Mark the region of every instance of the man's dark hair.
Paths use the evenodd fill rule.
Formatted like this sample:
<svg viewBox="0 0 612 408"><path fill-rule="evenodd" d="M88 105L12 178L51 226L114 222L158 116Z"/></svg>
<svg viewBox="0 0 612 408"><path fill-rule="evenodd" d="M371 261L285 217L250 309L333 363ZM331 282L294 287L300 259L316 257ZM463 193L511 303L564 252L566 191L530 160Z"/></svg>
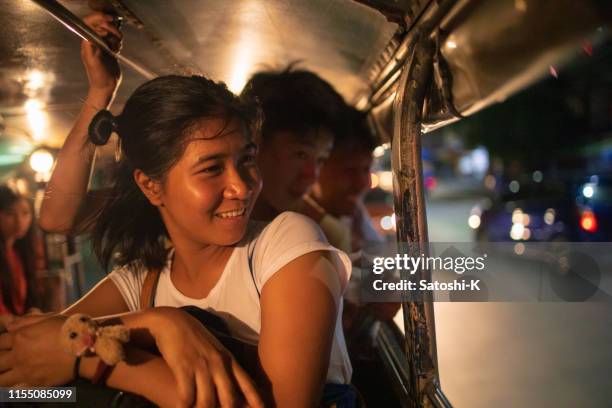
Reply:
<svg viewBox="0 0 612 408"><path fill-rule="evenodd" d="M334 144L334 150L355 150L372 152L380 143L379 139L368 122L366 113L358 110L352 107L347 107L343 117L345 122L342 131L338 132Z"/></svg>
<svg viewBox="0 0 612 408"><path fill-rule="evenodd" d="M346 111L346 105L341 95L327 82L314 73L309 71L296 69L292 65L281 71L272 71L258 72L251 77L241 95L258 100L263 112L264 118L262 129L263 142L275 131L291 131L303 136L309 131L324 128L328 129L335 135L342 131L345 120L343 116Z"/></svg>

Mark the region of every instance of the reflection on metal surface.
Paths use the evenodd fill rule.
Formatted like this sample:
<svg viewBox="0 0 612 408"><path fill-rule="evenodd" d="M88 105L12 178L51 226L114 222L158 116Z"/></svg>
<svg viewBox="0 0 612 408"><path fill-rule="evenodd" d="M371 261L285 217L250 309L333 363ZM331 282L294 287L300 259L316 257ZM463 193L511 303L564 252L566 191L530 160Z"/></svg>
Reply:
<svg viewBox="0 0 612 408"><path fill-rule="evenodd" d="M447 37L442 39L441 49L444 60L448 63L452 80L452 103L462 115L470 115L496 102L503 100L546 75L558 76L559 70L567 60L582 50L589 56L592 51L592 43L598 43L606 34L605 28L612 20L612 14L603 2L596 0L579 1L566 0L510 1L498 0L478 1L465 0L457 1L441 26ZM391 106L388 102L396 88L398 79L393 74L408 56L408 50L414 46L414 38L418 33L419 23L404 36L392 57L386 59L387 65L379 69L378 76L371 78L374 82L369 98L369 104L361 100L363 106L375 107L374 112L378 122L389 132L389 119ZM446 106L432 94L429 98L428 114L423 123L424 131L428 132L456 120ZM432 11L431 6L423 15L424 21Z"/></svg>
<svg viewBox="0 0 612 408"><path fill-rule="evenodd" d="M377 349L381 355L381 361L385 364L387 371L393 373L390 377L393 386L400 395L409 395L411 386L410 370L407 364L407 358L401 347L402 336L395 325L384 322L377 322L378 325L375 338Z"/></svg>
<svg viewBox="0 0 612 408"><path fill-rule="evenodd" d="M104 40L91 29L80 19L56 1L54 0L31 0L43 8L59 21L76 34L85 39L94 43L99 47L116 58L127 66L134 70L147 79L151 79L157 76L156 74L141 65L122 55L111 50Z"/></svg>
<svg viewBox="0 0 612 408"><path fill-rule="evenodd" d="M256 51L264 47L264 43L261 42L259 34L256 30L249 30L248 22L245 22L238 27L237 41L231 49L231 55L228 60L231 61L229 69L230 75L227 83L228 87L232 92L237 93L241 92L248 79L253 72L255 65ZM253 17L255 14L259 20L266 20L266 15L265 6L259 2L253 0L240 3L240 8L239 15Z"/></svg>
<svg viewBox="0 0 612 408"><path fill-rule="evenodd" d="M208 0L204 2L197 0L168 1L164 0L101 0L53 2L38 0L42 4L56 4L69 9L70 14L64 13L67 23L75 15L82 17L91 11L87 4L107 10L120 4L118 13L126 17L122 55L156 73L203 74L215 80L225 81L235 90L239 90L246 77L259 70L283 68L292 61L301 61L299 67L313 70L334 85L349 102L368 85L367 73L398 28L377 11L351 0L312 0L306 1L284 0ZM0 0L3 12L0 16L0 111L11 128L29 129L28 119L23 108L28 99L38 99L46 105L45 111L48 116L45 143L59 147L70 128L72 119L77 113L87 89L87 80L79 56L79 37L49 17L45 10L31 0ZM118 110L135 88L144 81L142 76L127 68L114 105ZM45 85L33 94L31 89L38 89L42 78Z"/></svg>
<svg viewBox="0 0 612 408"><path fill-rule="evenodd" d="M44 140L46 136L45 134L47 125L48 125L47 114L44 110L45 106L40 100L34 99L30 99L25 103L24 107L27 117L32 137L36 141L40 141Z"/></svg>
<svg viewBox="0 0 612 408"><path fill-rule="evenodd" d="M463 115L470 115L493 103L503 100L548 74L557 77L560 67L582 49L581 45L585 39L597 37L596 32L598 26L610 21L610 13L604 13L603 3L596 0L581 1L563 0L516 0L512 2L497 0L473 3L462 12L457 12L455 17L443 22L444 28L450 34L441 50L448 63L454 79L452 92L455 105ZM425 129L429 131L452 121L448 112L432 110Z"/></svg>
<svg viewBox="0 0 612 408"><path fill-rule="evenodd" d="M426 4L428 0L354 0L379 11L390 21L398 24L404 27L410 26L419 16L424 4Z"/></svg>
<svg viewBox="0 0 612 408"><path fill-rule="evenodd" d="M46 87L49 86L52 81L51 79L52 75L41 71L37 69L34 69L26 73L24 91L28 97L36 97L38 93Z"/></svg>

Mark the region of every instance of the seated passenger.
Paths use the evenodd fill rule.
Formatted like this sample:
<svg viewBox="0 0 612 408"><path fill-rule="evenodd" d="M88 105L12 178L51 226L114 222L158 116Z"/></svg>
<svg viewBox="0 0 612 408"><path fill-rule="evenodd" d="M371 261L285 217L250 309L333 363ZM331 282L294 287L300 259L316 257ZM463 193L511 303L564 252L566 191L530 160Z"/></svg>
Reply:
<svg viewBox="0 0 612 408"><path fill-rule="evenodd" d="M35 235L33 220L33 208L28 198L16 192L5 185L0 187L0 314L7 314L22 315L33 306L36 299L35 278L37 255L35 247Z"/></svg>
<svg viewBox="0 0 612 408"><path fill-rule="evenodd" d="M256 205L253 215L254 219L269 220L281 212L289 210L301 212L319 223L331 244L347 252L350 252L350 238L348 229L327 213L319 206L306 196L318 178L321 167L328 157L334 143L334 139L344 126L346 106L343 99L331 85L312 72L290 68L279 72L258 72L246 84L243 95L257 98L263 110L264 118L258 162L264 183L261 196Z"/></svg>
<svg viewBox="0 0 612 408"><path fill-rule="evenodd" d="M365 114L349 106L347 110L346 128L338 134L335 140L333 150L321 169L320 176L311 193L311 198L328 213L338 218L343 222L350 226L351 236L351 252L356 252L360 250L368 243L383 243L383 239L374 228L363 202L364 195L369 190L371 182L370 173L373 160L372 152L379 143L368 126Z"/></svg>
<svg viewBox="0 0 612 408"><path fill-rule="evenodd" d="M370 187L370 172L373 159L372 152L379 143L367 123L365 114L353 108L349 108L347 127L344 132L339 132L329 158L322 167L320 176L312 191L312 198L328 213L337 218L350 228L352 257L358 266L360 262L360 252L370 244L385 242L374 228L363 202L364 195ZM360 298L360 271L356 268L344 298L343 324L354 370L353 382L359 390L368 405L392 406L396 404L392 397L393 390L386 378L385 368L378 358L378 352L375 348L371 329L373 320L389 321L393 319L400 307L400 302L381 302L363 303Z"/></svg>
<svg viewBox="0 0 612 408"><path fill-rule="evenodd" d="M367 123L365 114L353 108L348 108L347 114L346 129L338 134L332 151L329 158L322 167L320 176L311 193L311 198L327 213L340 220L350 230L352 258L358 259L360 251L369 244L385 242L374 228L363 202L364 195L370 189L370 171L373 159L372 152L379 143ZM360 304L359 299L358 274L353 274L351 289L346 295L345 326L346 330L350 326ZM400 306L398 302L382 303L377 302L362 306L373 312L374 316L381 320L389 320L394 317Z"/></svg>
<svg viewBox="0 0 612 408"><path fill-rule="evenodd" d="M342 294L351 272L348 257L328 244L317 225L306 217L292 212L279 213L268 225L248 221L262 186L257 163L257 119L252 105L230 93L223 85L202 77L163 76L143 84L127 101L121 115L115 118L107 111L97 114L97 109L108 104L118 81L102 63L98 49L84 41L83 54L91 91L61 152L49 185L52 195L46 198L46 205L70 201L72 196L61 196L76 191L80 202L68 212L81 208L93 146L86 140L89 123L96 139L107 139L113 129L121 140L121 157L113 185L92 223L95 253L106 266L114 260L115 269L82 299L59 316L18 319L9 326L9 333L0 336L0 386L65 384L72 378L75 358L60 350L59 330L67 314L84 313L97 317L117 314L127 327L144 329L135 333L128 349L129 364L119 363L108 376L107 385L142 395L161 406L174 406L179 398L183 405L234 406L243 394L250 407L263 405L248 375L200 322L175 307L193 304L224 319L233 337L256 346L259 371L252 373L266 403L278 406L307 407L319 405L325 383L341 386L350 383L351 371L340 322ZM87 20L101 35L116 31L106 15L97 14ZM144 288L151 275L157 280L152 309L141 310ZM79 376L93 378L98 357L86 357L76 368ZM146 350L157 345L161 358ZM63 177L69 177L65 189Z"/></svg>

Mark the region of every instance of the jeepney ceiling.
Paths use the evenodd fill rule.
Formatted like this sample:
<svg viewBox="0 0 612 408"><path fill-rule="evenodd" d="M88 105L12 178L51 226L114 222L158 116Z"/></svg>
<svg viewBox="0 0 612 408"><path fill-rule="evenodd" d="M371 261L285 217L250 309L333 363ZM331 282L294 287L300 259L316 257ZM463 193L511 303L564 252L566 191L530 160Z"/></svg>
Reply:
<svg viewBox="0 0 612 408"><path fill-rule="evenodd" d="M238 92L251 74L261 69L280 69L298 60L298 66L313 70L329 81L350 101L366 86L366 72L398 28L381 14L352 0L183 0L177 1L155 0L124 0L123 2L145 25L139 29L127 23L124 27L125 40L122 53L159 74L178 73L202 73L214 79L226 82L229 88ZM30 0L0 0L1 11L0 20L0 113L4 121L0 126L0 138L29 138L32 144L61 145L87 91L87 80L79 58L79 39L37 5ZM127 68L123 68L124 76L115 107L120 107L127 97L144 79ZM81 17L91 11L85 0L65 0L59 2Z"/></svg>

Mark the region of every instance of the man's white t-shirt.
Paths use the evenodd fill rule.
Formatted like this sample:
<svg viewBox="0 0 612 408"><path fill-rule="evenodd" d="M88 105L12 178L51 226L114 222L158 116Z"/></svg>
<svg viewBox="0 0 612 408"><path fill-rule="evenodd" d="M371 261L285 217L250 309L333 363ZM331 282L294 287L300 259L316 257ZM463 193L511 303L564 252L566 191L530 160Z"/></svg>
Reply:
<svg viewBox="0 0 612 408"><path fill-rule="evenodd" d="M233 251L219 280L206 298L196 299L185 296L173 285L171 278L171 266L174 250L170 251L165 268L161 271L154 301L155 306L168 306L177 307L192 305L207 310L224 319L233 337L252 344L258 343L261 321L259 294L266 283L275 273L288 263L304 254L322 250L331 251L344 289L350 277L351 264L347 255L328 244L327 240L317 224L305 216L291 212L284 212L268 224L251 221L246 235ZM340 303L336 323L329 368L326 382L345 384L350 382L352 371L342 329L342 303ZM141 266L128 265L112 271L109 276L118 288L131 311L140 310L140 297L147 270ZM308 311L308 305L304 305L304 312Z"/></svg>

